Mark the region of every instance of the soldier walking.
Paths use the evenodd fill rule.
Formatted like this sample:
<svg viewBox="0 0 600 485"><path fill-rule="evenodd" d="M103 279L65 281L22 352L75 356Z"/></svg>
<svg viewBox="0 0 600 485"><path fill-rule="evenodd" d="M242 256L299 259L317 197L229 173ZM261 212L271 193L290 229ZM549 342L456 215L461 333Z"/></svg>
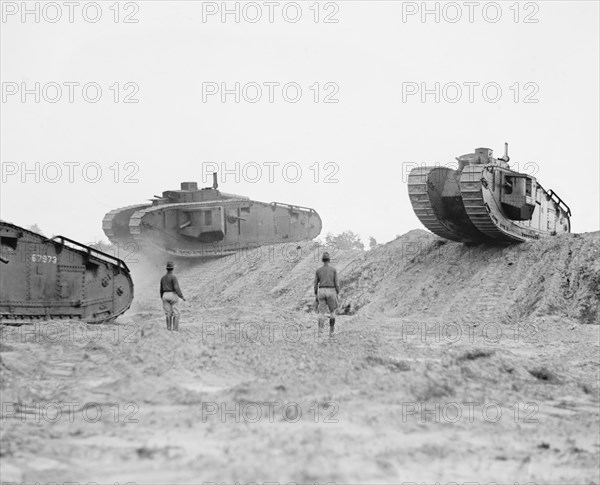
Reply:
<svg viewBox="0 0 600 485"><path fill-rule="evenodd" d="M337 270L333 267L329 265L330 257L328 252L324 252L322 257L323 265L315 271L314 290L319 313L318 320L318 324L319 334L323 330L328 310L329 316L330 332L330 336L334 336L335 314L338 304L338 296L340 291L337 274Z"/></svg>
<svg viewBox="0 0 600 485"><path fill-rule="evenodd" d="M166 316L167 329L177 331L179 330L179 321L180 315L178 307L179 297L184 301L185 300L179 286L177 277L173 274L174 264L171 260L166 265L167 273L161 278L160 285L160 295L163 302L163 306Z"/></svg>

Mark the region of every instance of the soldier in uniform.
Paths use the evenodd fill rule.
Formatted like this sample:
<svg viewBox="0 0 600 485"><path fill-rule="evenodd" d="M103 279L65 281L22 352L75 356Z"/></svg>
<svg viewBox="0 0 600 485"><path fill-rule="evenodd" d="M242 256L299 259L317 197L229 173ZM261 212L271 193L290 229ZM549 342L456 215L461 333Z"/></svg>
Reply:
<svg viewBox="0 0 600 485"><path fill-rule="evenodd" d="M337 274L337 270L333 267L329 265L330 257L328 252L324 252L322 257L323 265L316 272L314 282L314 291L319 312L318 323L319 333L321 333L326 319L327 309L329 314L330 332L330 336L334 335L335 318L335 314L338 304L338 296L340 291Z"/></svg>
<svg viewBox="0 0 600 485"><path fill-rule="evenodd" d="M177 331L179 330L179 320L180 316L178 306L179 298L181 298L184 302L185 300L179 286L177 278L173 273L174 265L173 261L169 261L166 266L167 272L161 279L160 284L160 295L163 302L163 306L166 316L167 329Z"/></svg>

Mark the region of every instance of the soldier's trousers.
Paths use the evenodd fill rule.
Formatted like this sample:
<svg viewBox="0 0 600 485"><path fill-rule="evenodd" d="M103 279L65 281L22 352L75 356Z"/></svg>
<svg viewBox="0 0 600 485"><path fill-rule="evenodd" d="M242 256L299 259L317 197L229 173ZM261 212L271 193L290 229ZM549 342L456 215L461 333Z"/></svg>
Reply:
<svg viewBox="0 0 600 485"><path fill-rule="evenodd" d="M162 298L164 311L167 317L172 316L179 316L179 311L178 306L179 298L175 292L164 292Z"/></svg>
<svg viewBox="0 0 600 485"><path fill-rule="evenodd" d="M318 310L319 314L318 321L322 326L327 318L335 318L335 312L337 308L338 304L337 294L334 288L319 288L318 293Z"/></svg>

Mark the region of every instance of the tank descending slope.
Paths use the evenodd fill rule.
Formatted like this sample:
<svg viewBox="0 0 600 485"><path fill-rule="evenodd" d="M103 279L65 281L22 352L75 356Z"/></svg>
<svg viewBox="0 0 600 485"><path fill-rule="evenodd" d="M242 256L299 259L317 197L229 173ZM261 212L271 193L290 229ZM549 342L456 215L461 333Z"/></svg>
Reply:
<svg viewBox="0 0 600 485"><path fill-rule="evenodd" d="M171 190L163 192L162 196L155 196L151 204L131 206L111 211L103 219L104 232L113 243L124 244L134 242L143 247L153 247L177 257L202 257L212 254L216 255L266 244L286 243L313 239L321 233L322 223L317 212L309 208L275 202L267 203L251 200L247 197L223 193L218 190L217 174L213 174L213 187L198 189L197 182L183 182L180 190Z"/></svg>
<svg viewBox="0 0 600 485"><path fill-rule="evenodd" d="M20 324L47 319L76 319L91 323L102 323L113 319L125 312L130 306L133 299L133 284L127 267L123 261L62 236L50 239L7 222L0 221L1 254L0 259L0 322Z"/></svg>
<svg viewBox="0 0 600 485"><path fill-rule="evenodd" d="M570 208L551 190L547 192L533 176L515 171L509 167L508 144L505 144L505 156L496 160L489 148L477 148L474 153L458 157L458 170L437 166L415 168L409 173L408 190L411 203L416 214L425 227L440 236L450 240L468 243L503 242L520 242L570 231Z"/></svg>

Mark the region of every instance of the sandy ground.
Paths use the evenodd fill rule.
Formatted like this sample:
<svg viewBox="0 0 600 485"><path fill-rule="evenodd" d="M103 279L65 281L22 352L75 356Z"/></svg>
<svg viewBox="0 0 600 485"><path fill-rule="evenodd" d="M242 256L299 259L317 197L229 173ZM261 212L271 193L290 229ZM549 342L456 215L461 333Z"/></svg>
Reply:
<svg viewBox="0 0 600 485"><path fill-rule="evenodd" d="M312 244L265 249L261 254L236 255L175 268L188 301L182 304L181 332L167 333L157 293L163 261L144 258L131 266L136 284L135 305L114 324L93 326L59 321L25 327L2 327L0 363L2 417L0 450L2 482L155 483L187 484L212 482L345 483L474 483L600 484L599 353L600 246L598 234L570 235L508 248L469 247L442 241L423 231L414 231L371 252L335 251L333 263L343 277L342 307L336 338L318 337L312 303L312 276L321 255Z"/></svg>

